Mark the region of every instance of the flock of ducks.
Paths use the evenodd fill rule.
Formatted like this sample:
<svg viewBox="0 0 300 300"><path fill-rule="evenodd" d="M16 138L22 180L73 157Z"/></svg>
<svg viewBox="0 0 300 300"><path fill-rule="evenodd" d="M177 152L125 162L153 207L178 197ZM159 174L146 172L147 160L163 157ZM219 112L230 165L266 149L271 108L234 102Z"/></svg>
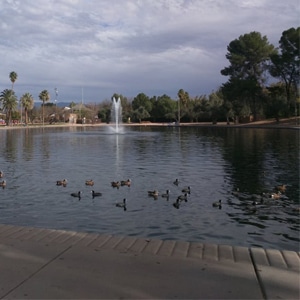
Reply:
<svg viewBox="0 0 300 300"><path fill-rule="evenodd" d="M255 194L249 196L244 194L240 192L239 188L236 188L236 190L232 192L233 195L241 199L242 199L244 198L245 200L250 199L249 198L253 200L253 204L263 203L266 202L271 199L276 200L282 199L287 197L284 194L286 191L287 186L285 185L279 185L275 186L273 191L271 192L263 192L260 194L259 195Z"/></svg>
<svg viewBox="0 0 300 300"><path fill-rule="evenodd" d="M181 189L182 194L178 195L175 202L174 201L173 206L178 209L179 209L181 203L183 202L187 202L188 200L188 196L190 195L191 191L191 187L189 186ZM160 196L168 201L171 194L171 193L170 189L168 189L163 193L161 193L157 190L151 190L147 191L148 196L154 198L152 199L157 200ZM113 181L110 183L112 188L116 188L118 189L123 186L125 186L130 187L132 182L131 183L131 179L126 179L128 180L117 181ZM120 202L116 202L116 207L120 207L124 209L125 212L127 209L127 199L125 198ZM68 182L67 179L62 179L64 180L60 180L56 181L56 185L66 187ZM78 198L80 201L82 196L82 191L80 191L69 194L73 197ZM100 196L102 196L102 192L91 191L92 195L92 198ZM92 180L86 180L85 183L86 186L92 186L94 185L94 181ZM177 186L179 185L179 181L177 178L173 183Z"/></svg>
<svg viewBox="0 0 300 300"><path fill-rule="evenodd" d="M234 190L231 194L241 200L251 200L250 207L252 211L256 211L256 207L261 204L266 204L273 200L287 199L286 198L285 194L287 187L285 184L275 186L272 192L265 192L258 195L248 195L241 193L239 189ZM179 209L182 202L187 202L188 198L191 193L191 188L192 187L188 186L181 189L182 194L178 195L175 202L173 204L173 208ZM170 188L163 193L161 193L157 190L148 190L148 196L153 198L156 200L160 196L168 200L171 194ZM111 182L111 186L118 189L122 186L131 187L131 179L126 179L128 180L114 181ZM68 179L56 180L56 185L66 187L68 183ZM116 207L122 207L126 212L126 198L121 202L116 203ZM212 203L213 207L221 209L222 207L222 200L219 200ZM82 196L82 191L80 191L69 194L73 197L77 197L80 201ZM92 190L91 192L93 200L96 197L102 196L102 193ZM90 187L94 186L94 181L91 179L85 181L85 185ZM3 179L0 183L0 187L5 188L6 186L6 180ZM173 183L175 186L179 187L179 180L175 179ZM4 172L0 170L0 178L4 178ZM300 207L297 207L292 210L300 212Z"/></svg>
<svg viewBox="0 0 300 300"><path fill-rule="evenodd" d="M189 186L182 188L181 191L183 194L178 195L175 202L173 203L173 207L175 207L177 209L179 209L182 202L186 202L188 201L188 197L191 193L191 187ZM148 195L149 197L153 197L156 200L160 196L165 199L169 200L171 193L170 189L167 189L165 192L160 194L158 190L150 190L148 191ZM174 185L179 186L179 181L180 180L176 179L175 180L173 183Z"/></svg>
<svg viewBox="0 0 300 300"><path fill-rule="evenodd" d="M258 212L257 211L259 207L263 207L266 205L270 206L269 205L281 203L282 203L284 207L285 205L283 201L288 199L288 198L285 194L285 193L287 189L287 185L284 184L275 186L271 192L263 192L260 194L254 194L250 195L245 193L242 193L237 187L234 191L233 190L231 194L237 198L243 201L241 205L245 205L247 211L248 211L252 213ZM292 210L294 212L300 213L300 208L298 205L297 207L293 207ZM220 199L220 204L218 205L221 205L221 201ZM278 201L278 200L283 200L279 202Z"/></svg>
<svg viewBox="0 0 300 300"><path fill-rule="evenodd" d="M125 186L130 187L131 185L131 181L132 180L128 179L127 180L117 181L111 182L111 186L114 187L118 188L121 186ZM63 179L61 180L57 180L55 185L59 186L66 187L68 183L68 179ZM82 196L82 191L77 191L79 192L74 192L69 195L76 198L78 198L80 201ZM122 202L116 203L116 207L122 207L125 211L126 209L126 199L124 198ZM92 196L93 200L96 197L102 196L102 192L97 192L94 190L91 191ZM85 181L85 185L88 186L94 186L94 181L91 179ZM2 180L1 182L0 180L0 187L5 188L6 186L6 180ZM4 178L4 172L0 170L0 178Z"/></svg>
<svg viewBox="0 0 300 300"><path fill-rule="evenodd" d="M111 182L111 186L114 188L118 188L121 186L125 186L130 187L131 185L131 179L126 179L128 180L116 181ZM66 179L62 179L64 180L57 180L56 183L57 186L61 186L66 187L68 183L68 180ZM122 202L120 202L116 203L116 207L122 207L125 211L127 210L126 205L126 199L124 198ZM82 196L82 191L77 191L79 192L74 192L69 195L76 198L78 198L80 201ZM92 198L103 196L101 192L96 192L95 190L91 190ZM88 186L94 186L94 181L91 179L85 181L85 185Z"/></svg>

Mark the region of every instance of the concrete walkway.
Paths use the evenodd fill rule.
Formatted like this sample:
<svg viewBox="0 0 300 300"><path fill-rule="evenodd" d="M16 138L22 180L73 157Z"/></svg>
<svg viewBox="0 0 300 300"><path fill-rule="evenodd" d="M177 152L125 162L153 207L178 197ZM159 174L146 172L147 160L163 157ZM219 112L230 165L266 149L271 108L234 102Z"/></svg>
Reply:
<svg viewBox="0 0 300 300"><path fill-rule="evenodd" d="M299 253L290 251L267 250L260 248L235 247L224 245L193 243L178 241L165 241L150 239L81 233L59 230L53 230L5 225L0 225L0 299L190 299L299 299L300 267Z"/></svg>

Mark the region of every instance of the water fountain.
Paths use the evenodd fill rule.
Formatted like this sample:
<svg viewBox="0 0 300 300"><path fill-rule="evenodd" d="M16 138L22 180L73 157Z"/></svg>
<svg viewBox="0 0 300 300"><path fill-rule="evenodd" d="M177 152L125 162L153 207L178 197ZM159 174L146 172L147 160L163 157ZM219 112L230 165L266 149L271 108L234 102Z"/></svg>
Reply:
<svg viewBox="0 0 300 300"><path fill-rule="evenodd" d="M123 131L122 124L122 107L120 98L119 97L116 101L115 97L113 97L112 102L111 115L111 119L112 129L115 133L119 133Z"/></svg>

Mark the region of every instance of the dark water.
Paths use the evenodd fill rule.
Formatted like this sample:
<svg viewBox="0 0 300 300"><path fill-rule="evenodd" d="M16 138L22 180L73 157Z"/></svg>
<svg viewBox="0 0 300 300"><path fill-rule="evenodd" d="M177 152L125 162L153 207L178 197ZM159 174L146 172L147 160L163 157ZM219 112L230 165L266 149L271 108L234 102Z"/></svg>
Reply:
<svg viewBox="0 0 300 300"><path fill-rule="evenodd" d="M125 128L124 133L116 135L101 127L76 127L72 128L20 129L0 131L0 168L5 174L6 188L0 190L0 223L131 236L169 239L282 249L299 251L299 212L295 211L299 204L299 131L283 129L201 128L165 128L147 127ZM252 196L271 191L279 184L287 184L287 191L281 200L270 200L254 207ZM183 201L177 210L173 205L178 195L182 194L181 189L187 186L192 187L187 202ZM147 191L156 189L163 194L168 188L170 192L169 200L159 196L156 200L148 196ZM131 187L112 188L109 182L129 179L133 182ZM102 197L92 199L91 188L85 185L86 179L93 179L95 183L93 190L103 193ZM124 198L127 198L127 211L114 205ZM66 178L68 182L67 187L56 186L56 181ZM69 193L83 191L82 199L72 198ZM212 202L222 199L222 209L212 207ZM238 195L231 194L236 188L240 188ZM179 181L179 187L172 183L177 177Z"/></svg>

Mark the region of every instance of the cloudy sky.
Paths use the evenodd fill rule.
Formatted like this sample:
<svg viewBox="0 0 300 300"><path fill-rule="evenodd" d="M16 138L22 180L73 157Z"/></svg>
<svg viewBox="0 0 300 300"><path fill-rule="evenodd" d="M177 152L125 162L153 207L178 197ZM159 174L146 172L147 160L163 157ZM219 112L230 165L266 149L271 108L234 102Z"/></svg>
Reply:
<svg viewBox="0 0 300 300"><path fill-rule="evenodd" d="M37 102L40 91L47 89L51 96L51 102L55 99L55 88L58 89L58 101L80 102L82 98L85 103L100 102L110 98L115 93L131 98L142 92L150 97L166 94L176 99L177 91L182 88L192 96L208 94L220 87L228 78L220 75L220 70L229 65L225 57L228 43L242 35L255 30L267 36L270 43L277 47L282 31L299 26L300 9L299 0L126 0L0 0L0 92L7 88L11 88L9 73L14 70L18 75L14 88L18 97L29 91Z"/></svg>

